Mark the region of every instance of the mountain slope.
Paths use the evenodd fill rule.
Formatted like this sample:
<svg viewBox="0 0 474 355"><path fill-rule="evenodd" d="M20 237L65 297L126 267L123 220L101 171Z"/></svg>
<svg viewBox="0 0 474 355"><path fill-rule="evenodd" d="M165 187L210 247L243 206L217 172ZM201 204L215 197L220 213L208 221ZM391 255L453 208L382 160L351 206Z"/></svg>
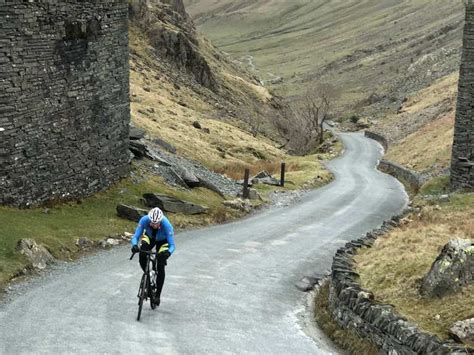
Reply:
<svg viewBox="0 0 474 355"><path fill-rule="evenodd" d="M384 105L395 109L408 93L416 90L437 79L458 69L463 15L463 2L435 2L427 0L406 1L376 0L338 2L322 0L274 1L261 0L234 2L228 1L186 0L188 10L198 25L199 30L206 34L218 47L230 53L233 58L248 63L250 56L260 78L270 85L275 77L282 77L273 86L291 95L300 94L315 81L333 83L342 93L339 104L346 109L366 100L375 92Z"/></svg>

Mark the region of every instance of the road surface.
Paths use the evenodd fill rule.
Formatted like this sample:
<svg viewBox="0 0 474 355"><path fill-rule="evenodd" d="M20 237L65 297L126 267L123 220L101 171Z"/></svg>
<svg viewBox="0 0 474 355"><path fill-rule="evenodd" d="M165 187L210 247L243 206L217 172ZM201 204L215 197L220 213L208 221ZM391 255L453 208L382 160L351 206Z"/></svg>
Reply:
<svg viewBox="0 0 474 355"><path fill-rule="evenodd" d="M305 275L322 274L329 269L335 250L349 240L360 237L403 209L407 202L407 197L401 184L391 177L376 171L375 166L382 153L380 145L358 133L341 134L346 148L344 154L327 165L337 178L329 185L304 195L301 201L290 207L269 209L246 219L229 224L177 234L177 250L170 259L160 307L153 312L146 303L140 323L136 321L137 304L136 293L141 274L137 260L129 261L129 247L118 248L83 260L26 286L23 293L0 307L0 354L36 353L76 353L93 354L104 353L215 354L252 353L275 354L321 354L338 352L305 323L309 316L305 308L306 296L293 285Z"/></svg>

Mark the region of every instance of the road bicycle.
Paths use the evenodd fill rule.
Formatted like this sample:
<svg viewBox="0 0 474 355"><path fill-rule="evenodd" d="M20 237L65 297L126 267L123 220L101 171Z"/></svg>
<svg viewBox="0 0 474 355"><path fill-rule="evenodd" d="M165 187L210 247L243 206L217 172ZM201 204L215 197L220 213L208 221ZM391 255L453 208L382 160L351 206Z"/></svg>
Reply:
<svg viewBox="0 0 474 355"><path fill-rule="evenodd" d="M156 281L157 265L157 251L140 251L147 255L146 269L142 276L137 296L138 298L138 310L137 321L139 321L141 314L144 301L150 300L150 305L153 310L156 308L157 304L156 305L155 300L157 289ZM131 261L136 253L133 253L130 258Z"/></svg>

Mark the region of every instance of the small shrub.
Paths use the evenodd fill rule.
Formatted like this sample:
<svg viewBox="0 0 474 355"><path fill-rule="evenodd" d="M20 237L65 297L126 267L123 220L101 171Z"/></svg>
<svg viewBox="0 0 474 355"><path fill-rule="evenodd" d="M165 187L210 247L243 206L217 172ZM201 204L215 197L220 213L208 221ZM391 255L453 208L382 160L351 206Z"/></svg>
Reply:
<svg viewBox="0 0 474 355"><path fill-rule="evenodd" d="M357 115L351 115L349 118L350 121L355 124L360 120L360 117Z"/></svg>

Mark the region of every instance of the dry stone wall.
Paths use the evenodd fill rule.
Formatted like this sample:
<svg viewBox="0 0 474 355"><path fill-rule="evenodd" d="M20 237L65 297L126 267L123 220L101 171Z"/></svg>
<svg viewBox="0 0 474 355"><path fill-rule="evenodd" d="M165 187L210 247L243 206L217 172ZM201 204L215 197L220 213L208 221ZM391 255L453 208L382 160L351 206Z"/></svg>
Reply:
<svg viewBox="0 0 474 355"><path fill-rule="evenodd" d="M464 31L464 41L459 83L457 108L452 158L451 175L451 181L452 187L456 189L463 188L470 189L474 188L474 0L465 0L466 8L466 19Z"/></svg>
<svg viewBox="0 0 474 355"><path fill-rule="evenodd" d="M364 237L348 243L337 251L333 261L331 272L329 300L329 307L332 317L344 328L352 330L364 338L369 340L377 346L382 354L470 354L473 350L462 345L449 341L443 341L437 337L424 332L401 316L397 314L393 306L379 303L374 299L374 295L361 287L353 256L358 252L359 248L371 247L376 239L399 224L401 216L396 216L392 220L385 222L381 228L369 233Z"/></svg>
<svg viewBox="0 0 474 355"><path fill-rule="evenodd" d="M128 2L124 0L59 0L40 1L0 0L0 204L23 206L44 202L49 200L81 197L107 187L127 173L129 160L128 135L130 117L129 102L128 31Z"/></svg>

